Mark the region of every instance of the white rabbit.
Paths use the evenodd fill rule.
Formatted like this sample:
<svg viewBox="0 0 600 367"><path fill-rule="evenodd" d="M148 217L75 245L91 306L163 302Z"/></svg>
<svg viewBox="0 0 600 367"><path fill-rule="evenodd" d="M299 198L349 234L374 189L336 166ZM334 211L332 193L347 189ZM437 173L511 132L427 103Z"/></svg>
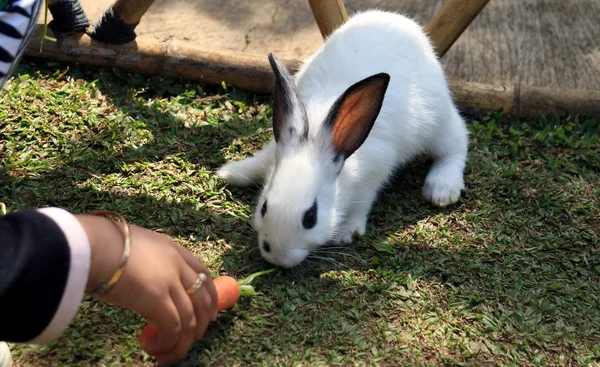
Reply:
<svg viewBox="0 0 600 367"><path fill-rule="evenodd" d="M365 234L368 215L380 189L388 182L395 169L422 153L426 153L435 160L423 187L424 198L440 207L457 202L464 187L463 175L468 147L468 130L452 100L441 65L420 25L402 15L374 10L356 14L333 33L323 46L305 62L294 79L276 57L269 53L269 60L275 75L273 114L274 140L255 156L236 162L227 163L219 169L218 175L232 185L243 186L266 181L254 215L254 226L257 232L261 254L268 261L278 266L292 267L302 262L311 251L330 241L350 243L354 233Z"/></svg>

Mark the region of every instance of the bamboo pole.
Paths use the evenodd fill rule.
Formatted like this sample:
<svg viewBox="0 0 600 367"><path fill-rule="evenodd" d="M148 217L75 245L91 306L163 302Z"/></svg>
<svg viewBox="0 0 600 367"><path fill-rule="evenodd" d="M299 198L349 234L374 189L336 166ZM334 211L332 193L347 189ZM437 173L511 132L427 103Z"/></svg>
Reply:
<svg viewBox="0 0 600 367"><path fill-rule="evenodd" d="M448 85L453 95L455 101L460 105L464 107L471 107L486 110L493 110L502 109L509 113L520 112L514 110L514 103L515 91L513 87L509 86L484 84L460 81L456 80L449 80Z"/></svg>
<svg viewBox="0 0 600 367"><path fill-rule="evenodd" d="M430 38L434 46L439 57L443 57L448 50L455 42L474 19L490 0L447 0L426 26L425 31Z"/></svg>
<svg viewBox="0 0 600 367"><path fill-rule="evenodd" d="M43 33L43 26L37 26L25 52L29 56L45 58L71 64L81 64L86 66L115 68L147 75L160 75L186 78L208 84L218 84L224 81L242 89L259 93L269 93L273 76L266 57L226 50L213 50L197 47L189 42L181 42L172 40L162 41L150 38L139 38L132 42L121 45L108 44L91 38L85 34L78 34L60 39L56 42L46 42L41 53L38 45ZM294 65L288 65L293 69Z"/></svg>
<svg viewBox="0 0 600 367"><path fill-rule="evenodd" d="M38 26L26 50L26 55L44 58L72 64L77 63L88 66L115 68L147 75L158 75L184 78L210 85L225 83L254 93L270 93L273 85L274 79L266 56L231 51L202 49L191 43L172 40L162 42L157 40L141 38L122 46L105 44L91 39L86 34L79 34L66 37L55 42L46 42L41 54L38 45L43 32L43 26ZM570 112L585 113L590 116L600 118L600 92L590 91L542 88L517 85L498 86L450 80L449 86L458 106L487 110L503 109L506 113L518 117L533 117L553 112ZM293 60L283 60L292 73L297 70L299 63Z"/></svg>
<svg viewBox="0 0 600 367"><path fill-rule="evenodd" d="M536 117L554 112L559 113L583 113L595 118L600 118L600 91L549 88L521 85L517 83L511 86L493 85L476 83L454 80L450 80L448 84L456 103L462 107L475 108L487 111L502 109L506 113L516 117Z"/></svg>
<svg viewBox="0 0 600 367"><path fill-rule="evenodd" d="M529 116L538 116L553 111L572 111L583 112L595 118L600 118L600 92L596 91L555 89L553 88L545 88L530 86L520 86L517 100L515 100L517 112Z"/></svg>
<svg viewBox="0 0 600 367"><path fill-rule="evenodd" d="M309 0L309 2L312 12L324 40L339 27L348 20L348 15L344 5L343 0Z"/></svg>

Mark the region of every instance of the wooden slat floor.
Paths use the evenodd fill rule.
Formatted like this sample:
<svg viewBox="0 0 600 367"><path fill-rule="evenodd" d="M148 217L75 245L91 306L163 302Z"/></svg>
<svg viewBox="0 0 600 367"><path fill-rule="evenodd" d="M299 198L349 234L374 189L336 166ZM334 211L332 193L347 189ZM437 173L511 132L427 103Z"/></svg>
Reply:
<svg viewBox="0 0 600 367"><path fill-rule="evenodd" d="M589 90L600 90L600 0L492 0L443 59L449 77L476 82L495 84L510 84L520 80L521 84L557 88L571 88ZM265 55L272 51L285 58L304 58L323 43L306 0L156 0L138 27L138 34L145 37L168 38L191 41L210 48L222 48ZM442 4L444 0L344 0L349 13L370 8L378 8L402 12L425 24ZM112 0L80 0L92 23L96 22Z"/></svg>

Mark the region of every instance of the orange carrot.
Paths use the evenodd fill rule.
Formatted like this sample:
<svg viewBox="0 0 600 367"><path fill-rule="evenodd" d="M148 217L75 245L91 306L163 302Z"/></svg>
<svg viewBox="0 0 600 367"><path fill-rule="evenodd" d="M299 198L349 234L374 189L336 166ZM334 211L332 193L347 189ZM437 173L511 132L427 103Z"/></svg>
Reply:
<svg viewBox="0 0 600 367"><path fill-rule="evenodd" d="M220 312L226 309L232 308L237 302L240 296L240 286L237 281L237 280L229 276L219 276L213 280L216 289L217 295L218 300L217 311Z"/></svg>
<svg viewBox="0 0 600 367"><path fill-rule="evenodd" d="M219 312L234 307L240 296L251 296L256 294L253 287L248 284L256 277L273 272L277 269L271 269L266 271L256 273L244 279L238 281L232 277L228 276L219 276L213 279L213 282L215 286L218 300L217 305L217 311ZM147 324L142 331L140 339L140 345L142 346L150 340L155 338L158 334L156 329L153 324Z"/></svg>
<svg viewBox="0 0 600 367"><path fill-rule="evenodd" d="M149 341L155 338L158 334L156 327L153 324L149 323L143 328L139 342L142 347Z"/></svg>

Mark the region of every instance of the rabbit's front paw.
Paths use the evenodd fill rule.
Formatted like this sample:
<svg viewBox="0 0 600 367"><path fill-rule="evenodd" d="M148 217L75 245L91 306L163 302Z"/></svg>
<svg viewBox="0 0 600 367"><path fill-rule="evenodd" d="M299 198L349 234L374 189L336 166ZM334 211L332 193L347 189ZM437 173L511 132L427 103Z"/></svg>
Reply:
<svg viewBox="0 0 600 367"><path fill-rule="evenodd" d="M461 191L464 187L462 176L448 177L449 176L444 177L440 175L430 175L426 180L423 190L423 195L426 200L439 207L444 207L458 202L461 195Z"/></svg>
<svg viewBox="0 0 600 367"><path fill-rule="evenodd" d="M346 224L344 224L340 229L338 233L337 234L335 242L339 244L349 244L353 242L353 235L354 231Z"/></svg>
<svg viewBox="0 0 600 367"><path fill-rule="evenodd" d="M356 234L360 236L364 235L366 231L367 220L367 216L366 216L362 213L358 213L354 214L353 212L348 220L348 226L351 231L352 235Z"/></svg>
<svg viewBox="0 0 600 367"><path fill-rule="evenodd" d="M339 234L338 238L338 242L342 244L347 244L352 243L355 235L360 236L364 235L366 231L367 217L363 215L351 215L343 226Z"/></svg>

